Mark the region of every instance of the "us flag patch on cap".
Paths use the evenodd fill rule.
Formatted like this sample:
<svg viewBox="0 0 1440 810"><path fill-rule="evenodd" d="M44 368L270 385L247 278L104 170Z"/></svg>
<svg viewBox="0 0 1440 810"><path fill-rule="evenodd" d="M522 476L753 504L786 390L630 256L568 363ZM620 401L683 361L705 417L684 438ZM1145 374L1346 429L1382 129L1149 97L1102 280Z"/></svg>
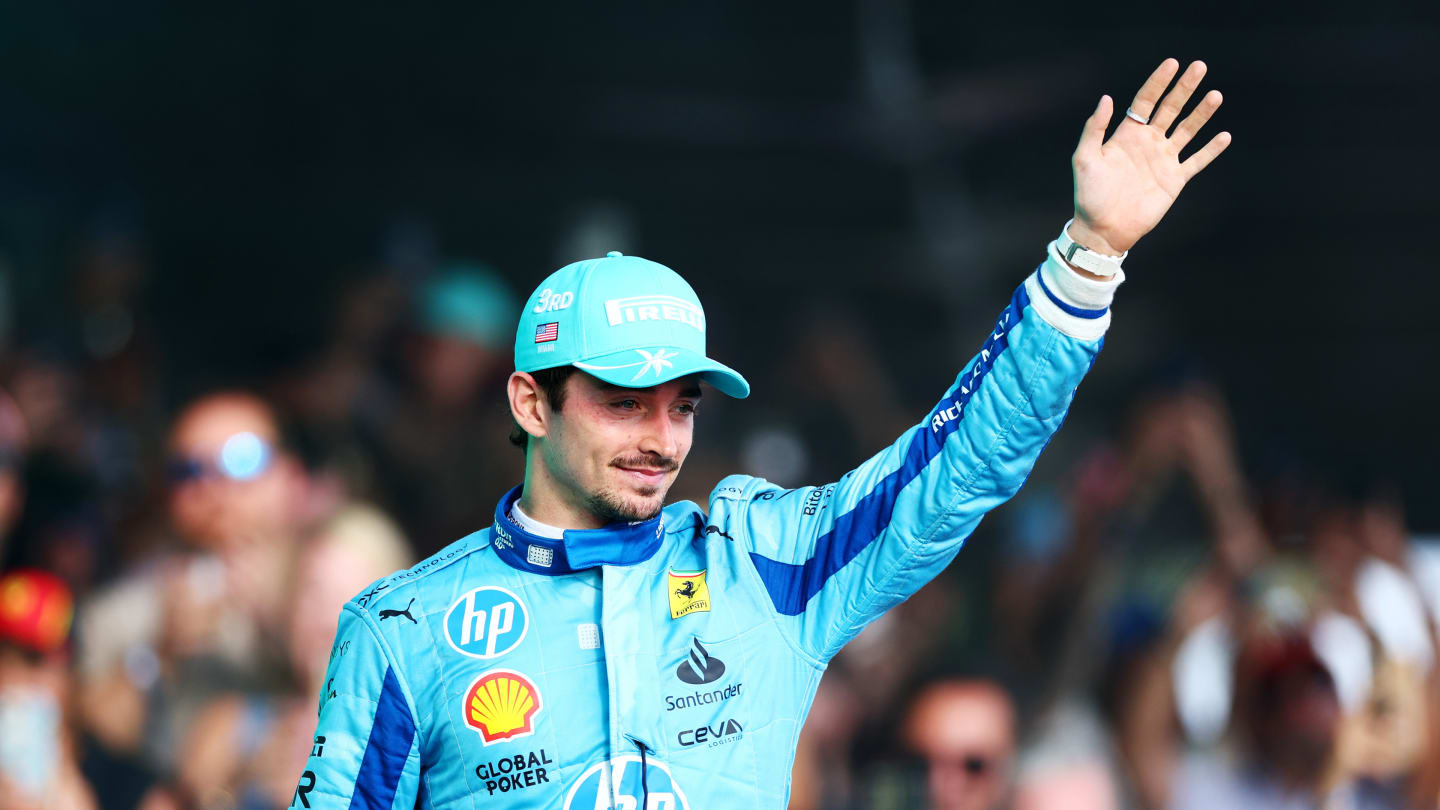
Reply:
<svg viewBox="0 0 1440 810"><path fill-rule="evenodd" d="M536 343L552 342L558 339L558 322L549 322L537 326L534 341Z"/></svg>

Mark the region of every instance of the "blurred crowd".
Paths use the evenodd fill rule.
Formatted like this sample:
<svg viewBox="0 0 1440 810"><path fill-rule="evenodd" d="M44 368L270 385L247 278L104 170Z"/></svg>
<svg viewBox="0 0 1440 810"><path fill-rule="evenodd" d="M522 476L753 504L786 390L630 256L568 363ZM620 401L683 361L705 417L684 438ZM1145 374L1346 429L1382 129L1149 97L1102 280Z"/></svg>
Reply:
<svg viewBox="0 0 1440 810"><path fill-rule="evenodd" d="M1186 375L1150 387L1125 411L1111 440L1088 442L1056 485L1022 492L997 520L1005 526L984 540L999 544L982 577L961 578L969 547L944 576L853 641L827 674L802 739L793 807L1106 810L1110 808L1432 808L1440 806L1440 685L1435 666L1440 618L1440 541L1411 536L1401 503L1382 481L1355 474L1308 475L1284 464L1257 484L1246 479L1224 398L1204 377Z"/></svg>
<svg viewBox="0 0 1440 810"><path fill-rule="evenodd" d="M337 291L326 337L291 361L250 379L164 380L165 351L146 313L147 260L138 240L110 235L80 247L58 328L13 330L0 362L0 810L169 810L291 807L309 746L339 606L368 583L490 523L495 500L522 475L503 400L520 283L473 262L358 274ZM1068 439L1070 448L1040 462L1062 472L1035 482L983 525L948 573L871 627L841 653L823 680L796 757L793 810L1061 808L1433 808L1440 804L1440 544L1413 536L1386 481L1282 467L1250 480L1219 387L1190 373L1142 388L1108 430ZM860 320L821 308L798 320L800 338L755 377L782 385L790 401L744 420L729 412L702 436L675 495L700 500L722 473L742 471L792 485L835 475L900 434L929 408L891 380Z"/></svg>

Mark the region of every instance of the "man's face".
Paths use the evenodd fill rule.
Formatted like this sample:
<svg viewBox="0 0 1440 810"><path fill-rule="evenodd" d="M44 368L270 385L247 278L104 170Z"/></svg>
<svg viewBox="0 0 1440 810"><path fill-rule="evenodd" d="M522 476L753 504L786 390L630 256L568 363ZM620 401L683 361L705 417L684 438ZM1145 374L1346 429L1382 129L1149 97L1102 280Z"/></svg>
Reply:
<svg viewBox="0 0 1440 810"><path fill-rule="evenodd" d="M566 396L561 411L553 414L547 437L538 444L544 465L567 501L605 521L638 521L657 516L692 444L695 412L701 396L698 380L690 376L648 388L624 388L607 384L585 373L574 373L566 382Z"/></svg>
<svg viewBox="0 0 1440 810"><path fill-rule="evenodd" d="M286 525L295 509L295 482L289 473L288 460L277 451L278 431L267 409L257 401L237 395L218 395L191 406L181 416L172 432L169 449L170 511L177 528L189 540L211 550L221 550L238 540L276 534Z"/></svg>
<svg viewBox="0 0 1440 810"><path fill-rule="evenodd" d="M958 682L932 686L917 700L908 717L905 734L909 748L927 762L927 790L931 807L943 810L991 810L1002 805L1008 790L1009 773L1014 752L1014 717L1008 696L997 687L983 682Z"/></svg>

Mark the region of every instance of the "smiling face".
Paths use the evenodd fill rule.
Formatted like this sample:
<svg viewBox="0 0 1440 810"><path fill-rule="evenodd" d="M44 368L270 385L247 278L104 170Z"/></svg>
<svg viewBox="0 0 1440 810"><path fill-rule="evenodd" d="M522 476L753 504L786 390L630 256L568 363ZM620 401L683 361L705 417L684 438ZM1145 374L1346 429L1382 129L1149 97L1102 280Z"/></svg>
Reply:
<svg viewBox="0 0 1440 810"><path fill-rule="evenodd" d="M518 421L535 440L530 444L523 508L535 519L567 528L594 528L610 522L647 520L657 515L691 447L696 408L702 395L697 378L687 377L646 388L625 388L608 384L579 371L568 378L561 408L557 410L526 392L528 375L517 373L512 379L512 408ZM517 377L522 391L517 403Z"/></svg>

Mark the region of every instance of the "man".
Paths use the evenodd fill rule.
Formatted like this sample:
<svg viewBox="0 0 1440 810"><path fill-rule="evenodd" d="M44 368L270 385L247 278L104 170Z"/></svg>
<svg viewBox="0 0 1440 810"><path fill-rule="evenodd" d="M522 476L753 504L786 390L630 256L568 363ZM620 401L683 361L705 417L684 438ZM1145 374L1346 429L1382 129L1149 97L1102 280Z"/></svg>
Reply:
<svg viewBox="0 0 1440 810"><path fill-rule="evenodd" d="M1166 137L1205 69L1195 62L1160 103L1179 63L1167 59L1142 87L1115 134L1104 143L1112 102L1103 96L1074 153L1075 220L1042 265L1015 293L979 353L931 413L896 443L832 484L789 491L744 475L723 479L711 496L708 514L690 502L661 506L690 448L700 381L738 398L749 392L743 377L704 355L705 316L688 285L665 266L615 253L558 270L530 296L520 321L508 402L527 447L526 480L497 505L495 522L412 568L377 582L345 607L322 694L314 745L292 804L301 807L432 807L697 808L785 806L797 734L826 663L860 629L942 570L983 515L1016 492L1066 412L1072 393L1099 350L1124 253L1159 221L1185 183L1229 144L1224 132L1183 163L1177 156L1221 102L1213 91ZM403 608L416 622L381 618Z"/></svg>
<svg viewBox="0 0 1440 810"><path fill-rule="evenodd" d="M995 810L1003 806L1009 792L1016 749L1014 708L1009 695L1000 685L988 680L957 680L938 681L924 689L911 705L903 729L903 737L908 747L926 762L926 791L930 807L936 810Z"/></svg>
<svg viewBox="0 0 1440 810"><path fill-rule="evenodd" d="M177 748L192 715L218 692L231 688L259 688L276 682L282 654L265 641L284 627L295 547L307 509L308 481L300 461L284 447L276 416L265 402L243 391L209 393L189 404L177 415L167 446L168 517L184 548L166 549L85 602L78 616L81 711L89 730L115 752L141 752L153 767L169 770L181 755Z"/></svg>

